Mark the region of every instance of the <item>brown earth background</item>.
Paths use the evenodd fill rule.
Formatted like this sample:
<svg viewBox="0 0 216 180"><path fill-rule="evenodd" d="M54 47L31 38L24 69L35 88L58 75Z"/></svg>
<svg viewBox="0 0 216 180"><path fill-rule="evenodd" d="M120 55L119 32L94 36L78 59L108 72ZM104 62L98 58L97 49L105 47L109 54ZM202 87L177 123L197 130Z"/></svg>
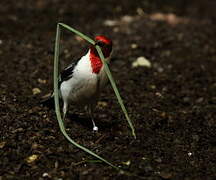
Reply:
<svg viewBox="0 0 216 180"><path fill-rule="evenodd" d="M216 2L212 0L175 0L171 1L167 0L118 0L91 1L79 0L31 0L27 1L1 0L0 5L0 180L11 179L52 179L57 180L64 179L132 179L161 180L165 179L180 180L213 180L216 176L216 122L215 118L216 112ZM57 22L63 22L92 37L99 34L104 34L113 39L114 45L113 62L110 67L130 115L136 128L137 140L132 138L111 86L107 87L103 92L95 113L95 120L100 129L97 134L92 133L91 123L83 111L71 106L67 121L68 132L73 139L104 157L123 169L135 173L137 177L127 176L100 162L91 156L69 144L60 132L54 111L40 105L41 98L52 90L53 54L56 26ZM61 60L62 68L86 52L88 44L70 32L64 31L61 43L62 47ZM132 67L132 63L140 57L144 57L151 63L151 67Z"/></svg>

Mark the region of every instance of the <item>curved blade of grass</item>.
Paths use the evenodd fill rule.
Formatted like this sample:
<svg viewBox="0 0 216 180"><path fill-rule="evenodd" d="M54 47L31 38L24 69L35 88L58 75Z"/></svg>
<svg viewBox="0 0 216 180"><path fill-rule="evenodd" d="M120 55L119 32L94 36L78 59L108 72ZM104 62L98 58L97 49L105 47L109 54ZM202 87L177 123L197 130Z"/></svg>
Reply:
<svg viewBox="0 0 216 180"><path fill-rule="evenodd" d="M70 31L71 31L78 35L90 43L94 45L95 43L95 41L90 38L82 33L67 25L63 23L58 23L58 24L67 29Z"/></svg>
<svg viewBox="0 0 216 180"><path fill-rule="evenodd" d="M120 171L120 169L114 165L98 155L81 145L77 143L73 140L70 138L65 129L63 121L61 117L59 102L59 97L58 82L58 78L59 60L59 53L60 35L60 24L58 24L57 27L56 36L55 47L54 64L54 94L55 106L55 110L59 126L61 131L67 140L75 146L90 154L98 159L99 159L110 166Z"/></svg>
<svg viewBox="0 0 216 180"><path fill-rule="evenodd" d="M105 59L101 49L97 44L96 47L96 48L101 60L102 60L105 70L106 73L111 83L113 89L115 93L119 103L121 107L123 112L124 112L125 116L132 131L132 134L136 140L136 137L135 130L131 121L128 115L127 111L125 107L122 99L119 92L115 82L113 79L112 75L106 62L105 63Z"/></svg>

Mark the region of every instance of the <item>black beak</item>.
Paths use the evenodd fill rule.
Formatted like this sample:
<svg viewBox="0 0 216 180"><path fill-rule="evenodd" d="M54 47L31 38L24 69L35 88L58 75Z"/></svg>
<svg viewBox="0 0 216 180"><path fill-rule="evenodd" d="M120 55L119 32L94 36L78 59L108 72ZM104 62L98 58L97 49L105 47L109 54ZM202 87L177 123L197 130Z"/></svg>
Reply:
<svg viewBox="0 0 216 180"><path fill-rule="evenodd" d="M98 41L96 42L95 42L94 46L95 44L95 46L100 44L99 43Z"/></svg>
<svg viewBox="0 0 216 180"><path fill-rule="evenodd" d="M97 45L101 47L101 48L104 47L105 44L104 43L100 41L96 41L95 43L95 47Z"/></svg>

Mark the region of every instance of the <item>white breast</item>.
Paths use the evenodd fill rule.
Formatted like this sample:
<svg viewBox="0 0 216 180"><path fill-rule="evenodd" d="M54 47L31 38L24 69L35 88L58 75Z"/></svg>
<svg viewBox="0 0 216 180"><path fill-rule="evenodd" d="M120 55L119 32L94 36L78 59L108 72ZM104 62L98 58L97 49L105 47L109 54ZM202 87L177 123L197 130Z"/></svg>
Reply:
<svg viewBox="0 0 216 180"><path fill-rule="evenodd" d="M74 70L72 78L64 82L62 82L60 89L63 100L69 103L75 103L81 105L85 105L91 101L96 101L97 91L97 86L98 78L96 74L92 72L91 63L89 60L89 51L86 55L81 58Z"/></svg>

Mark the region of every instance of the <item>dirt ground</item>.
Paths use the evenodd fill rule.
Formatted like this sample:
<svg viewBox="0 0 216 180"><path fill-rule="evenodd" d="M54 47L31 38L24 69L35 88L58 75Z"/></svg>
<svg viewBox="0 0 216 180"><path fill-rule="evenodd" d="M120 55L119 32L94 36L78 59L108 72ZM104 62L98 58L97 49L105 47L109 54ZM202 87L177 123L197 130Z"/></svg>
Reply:
<svg viewBox="0 0 216 180"><path fill-rule="evenodd" d="M216 73L215 69L216 65L216 2L212 1L191 0L161 1L140 0L102 1L96 0L91 2L83 0L76 1L58 0L32 0L26 1L2 0L0 4L0 180L11 179L52 179L56 180L75 179L131 179L162 180L166 179L183 180L208 180L216 178ZM124 175L73 146L64 138L59 129L54 110L40 105L41 97L52 91L53 83L52 77L53 69L53 52L56 26L56 22L63 22L75 28L92 37L98 34L104 34L113 39L114 45L113 62L110 67L136 129L137 139L133 139L123 114L120 109L111 86L107 87L103 92L94 116L100 131L96 134L92 133L91 123L84 111L71 106L67 121L67 128L70 135L74 140L99 154L121 168L137 175L136 177ZM64 31L62 39L61 63L64 68L72 59L77 58L85 52L88 45L68 31ZM151 63L151 67L138 66L132 67L133 62L139 57L144 57Z"/></svg>

